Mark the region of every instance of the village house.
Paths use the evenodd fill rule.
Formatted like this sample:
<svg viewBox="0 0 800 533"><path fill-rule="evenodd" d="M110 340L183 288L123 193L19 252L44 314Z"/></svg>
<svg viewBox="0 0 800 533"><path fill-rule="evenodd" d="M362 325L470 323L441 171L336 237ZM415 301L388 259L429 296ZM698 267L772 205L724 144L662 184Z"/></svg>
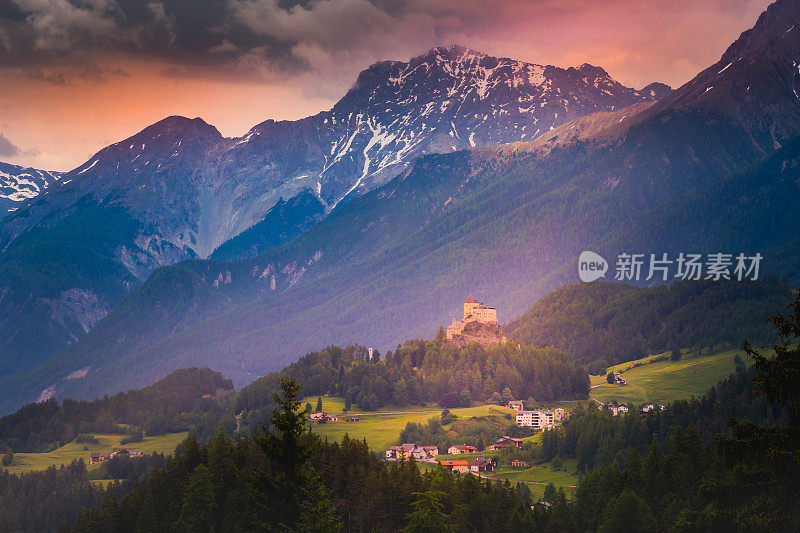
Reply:
<svg viewBox="0 0 800 533"><path fill-rule="evenodd" d="M625 379L621 377L621 373L619 372L614 372L613 375L614 380L614 384L619 384L623 385L627 384Z"/></svg>
<svg viewBox="0 0 800 533"><path fill-rule="evenodd" d="M90 458L89 460L90 464L95 464L103 461L109 458L109 453L92 453L90 454Z"/></svg>
<svg viewBox="0 0 800 533"><path fill-rule="evenodd" d="M475 457L470 463L470 471L475 473L488 472L493 472L496 465L496 459L480 457Z"/></svg>
<svg viewBox="0 0 800 533"><path fill-rule="evenodd" d="M507 407L508 407L515 410L516 411L523 411L524 409L524 405L523 401L519 400L512 400L507 403Z"/></svg>
<svg viewBox="0 0 800 533"><path fill-rule="evenodd" d="M499 450L507 448L514 448L512 447L521 448L524 443L523 439L514 438L506 436L503 436L498 439L496 443L490 446L488 449L493 450Z"/></svg>
<svg viewBox="0 0 800 533"><path fill-rule="evenodd" d="M144 457L144 452L136 450L128 450L124 448L119 450L115 450L111 452L103 453L91 453L89 459L89 464L94 464L99 463L117 456L126 456L132 458Z"/></svg>
<svg viewBox="0 0 800 533"><path fill-rule="evenodd" d="M516 459L511 462L512 466L517 467L525 467L529 466L528 462L520 460L516 460Z"/></svg>
<svg viewBox="0 0 800 533"><path fill-rule="evenodd" d="M394 460L398 461L407 460L413 456L413 452L416 447L416 445L412 443L407 443L397 446L391 446L386 452L386 460Z"/></svg>
<svg viewBox="0 0 800 533"><path fill-rule="evenodd" d="M315 421L320 421L325 418L326 414L323 412L314 412L316 413L311 413L309 416L310 420Z"/></svg>
<svg viewBox="0 0 800 533"><path fill-rule="evenodd" d="M518 412L516 416L516 425L520 427L531 427L535 429L540 429L552 427L558 422L561 422L565 417L565 411L560 408L550 411L543 411L539 410L527 411L523 410Z"/></svg>
<svg viewBox="0 0 800 533"><path fill-rule="evenodd" d="M338 422L339 419L337 415L333 414L329 414L328 416L327 414L327 420L330 422Z"/></svg>
<svg viewBox="0 0 800 533"><path fill-rule="evenodd" d="M477 453L477 448L473 446L469 445L457 444L459 445L453 445L448 448L447 453L451 455L457 454L468 453Z"/></svg>
<svg viewBox="0 0 800 533"><path fill-rule="evenodd" d="M613 403L610 403L605 406L611 412L613 416L617 416L619 414L623 414L628 412L630 410L626 404L621 404L617 405Z"/></svg>
<svg viewBox="0 0 800 533"><path fill-rule="evenodd" d="M544 511L550 509L551 505L551 503L544 500L540 500L535 503L536 504L531 505L531 509L540 511Z"/></svg>
<svg viewBox="0 0 800 533"><path fill-rule="evenodd" d="M124 448L119 450L113 451L109 454L109 458L112 458L118 455L121 455L131 457L143 457L144 453L142 451L132 450L128 450Z"/></svg>
<svg viewBox="0 0 800 533"><path fill-rule="evenodd" d="M455 335L459 335L463 333L466 325L472 322L477 322L485 324L498 324L497 313L496 307L486 306L473 297L471 297L464 301L463 308L463 319L459 320L453 319L452 323L446 328L446 336L447 340L451 340Z"/></svg>
<svg viewBox="0 0 800 533"><path fill-rule="evenodd" d="M470 471L470 466L468 461L464 460L443 460L438 462L440 465L454 472L465 473Z"/></svg>
<svg viewBox="0 0 800 533"><path fill-rule="evenodd" d="M438 456L438 446L419 446L414 449L412 453L415 460L422 461L431 461Z"/></svg>
<svg viewBox="0 0 800 533"><path fill-rule="evenodd" d="M400 461L407 460L413 457L416 460L432 462L433 459L438 456L438 447L434 446L418 446L412 443L407 443L397 446L391 446L385 453L385 460Z"/></svg>

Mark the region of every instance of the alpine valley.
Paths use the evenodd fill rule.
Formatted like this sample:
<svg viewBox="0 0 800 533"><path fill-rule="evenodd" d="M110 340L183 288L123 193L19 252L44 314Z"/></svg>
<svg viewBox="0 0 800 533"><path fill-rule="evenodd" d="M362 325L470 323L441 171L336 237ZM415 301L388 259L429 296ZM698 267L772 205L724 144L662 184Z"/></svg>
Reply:
<svg viewBox="0 0 800 533"><path fill-rule="evenodd" d="M638 91L620 84L599 67L557 68L492 57L459 47L437 48L408 62L379 62L361 73L352 89L329 111L294 122L263 121L241 138L228 139L202 120L170 117L102 151L5 215L0 225L0 324L5 340L0 347L3 395L0 412L46 396L92 398L151 383L180 367L209 366L242 385L323 345L356 343L385 349L414 336L428 338L471 291L500 306L501 322L511 321L547 292L574 283L578 253L589 248L609 259L619 253L738 252L763 254L762 270L796 281L800 278L800 96L800 1L778 0L710 66L675 91L657 82Z"/></svg>

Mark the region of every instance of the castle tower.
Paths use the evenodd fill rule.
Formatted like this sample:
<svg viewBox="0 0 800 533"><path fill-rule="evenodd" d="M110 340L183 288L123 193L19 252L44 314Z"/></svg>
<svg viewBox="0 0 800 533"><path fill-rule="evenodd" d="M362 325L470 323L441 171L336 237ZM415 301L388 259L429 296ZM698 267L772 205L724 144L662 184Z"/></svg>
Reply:
<svg viewBox="0 0 800 533"><path fill-rule="evenodd" d="M471 296L466 301L465 299L463 306L464 318L466 318L470 315L474 315L476 311L480 306L480 302Z"/></svg>

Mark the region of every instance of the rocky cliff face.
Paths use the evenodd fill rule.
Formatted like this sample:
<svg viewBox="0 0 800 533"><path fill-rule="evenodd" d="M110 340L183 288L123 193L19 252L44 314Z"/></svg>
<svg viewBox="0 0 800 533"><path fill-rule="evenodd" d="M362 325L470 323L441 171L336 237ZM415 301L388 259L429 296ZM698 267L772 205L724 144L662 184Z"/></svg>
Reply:
<svg viewBox="0 0 800 533"><path fill-rule="evenodd" d="M471 322L466 324L462 333L458 335L454 335L453 338L447 341L450 344L460 347L464 347L468 344L474 342L484 345L490 345L505 342L508 340L499 324L489 324L477 322Z"/></svg>

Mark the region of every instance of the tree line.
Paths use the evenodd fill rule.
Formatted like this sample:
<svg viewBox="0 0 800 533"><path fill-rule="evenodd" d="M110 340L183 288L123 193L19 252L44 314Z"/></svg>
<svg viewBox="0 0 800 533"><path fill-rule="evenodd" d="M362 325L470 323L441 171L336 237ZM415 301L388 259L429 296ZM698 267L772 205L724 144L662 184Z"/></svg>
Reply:
<svg viewBox="0 0 800 533"><path fill-rule="evenodd" d="M775 346L776 356L768 359L746 342L744 349L755 361L752 374L737 376L718 390L716 416L720 419L727 413L737 416L745 415L744 419L730 419L726 433L716 435L713 440L703 438L703 403L711 400L710 396L688 405L700 413L688 417L662 435L656 434L643 454L634 443L603 459L595 452L594 468L581 480L573 502L558 501L547 515L547 527L562 531L795 531L800 529L800 460L800 381L797 377L800 366L800 296L799 292L787 315L771 319L779 338ZM781 410L783 415L774 418L757 406L753 412L743 413L737 409L745 405L749 390ZM636 416L625 416L617 424L631 426L630 438L636 433ZM625 439L624 433L602 435L601 442ZM752 380L752 389L737 387L738 380ZM581 436L577 440L577 448L594 445ZM679 422L668 410L665 416Z"/></svg>
<svg viewBox="0 0 800 533"><path fill-rule="evenodd" d="M571 285L547 294L528 311L505 328L510 338L533 346L548 345L563 349L578 363L585 365L592 374L600 376L609 366L680 348L708 352L738 347L745 337L758 346L767 346L776 340L775 332L769 327L768 319L784 310L786 302L792 298L789 282L773 275L758 281L677 281L671 284L652 287L640 287L619 283L600 282Z"/></svg>
<svg viewBox="0 0 800 533"><path fill-rule="evenodd" d="M67 398L60 403L53 398L41 403L25 405L15 413L0 418L0 452L44 452L53 450L73 440L80 434L99 432L158 435L170 432L185 431L201 423L218 420L223 410L216 396L233 393L232 381L209 369L189 368L177 370L152 385L142 389L123 392L91 401L77 401Z"/></svg>
<svg viewBox="0 0 800 533"><path fill-rule="evenodd" d="M304 394L311 395L327 394L344 396L348 410L354 405L363 410L373 410L390 404L399 406L437 402L444 407L469 406L472 401L494 401L498 403L514 398L547 401L587 398L590 381L585 370L571 362L564 352L551 348L534 348L515 341L486 346L474 343L462 348L446 343L442 328L436 338L428 341L417 339L406 342L382 356L376 351L370 360L368 350L362 346L328 347L323 350L309 353L282 371L282 376L295 376L303 385ZM275 377L267 377L265 382L274 383ZM510 397L505 399L502 393L506 388ZM253 396L243 390L243 396Z"/></svg>
<svg viewBox="0 0 800 533"><path fill-rule="evenodd" d="M190 436L163 467L155 469L143 482L121 499L106 498L104 504L85 510L72 525L71 531L324 531L434 531L455 530L506 531L539 530L538 521L542 517L532 511L530 491L523 485L485 481L472 476L458 476L445 471L422 473L413 462L389 466L369 451L365 442L344 437L341 442L328 442L309 432L303 410L297 398L300 388L293 379L284 379L268 427L263 426L235 441L221 428L204 446Z"/></svg>

